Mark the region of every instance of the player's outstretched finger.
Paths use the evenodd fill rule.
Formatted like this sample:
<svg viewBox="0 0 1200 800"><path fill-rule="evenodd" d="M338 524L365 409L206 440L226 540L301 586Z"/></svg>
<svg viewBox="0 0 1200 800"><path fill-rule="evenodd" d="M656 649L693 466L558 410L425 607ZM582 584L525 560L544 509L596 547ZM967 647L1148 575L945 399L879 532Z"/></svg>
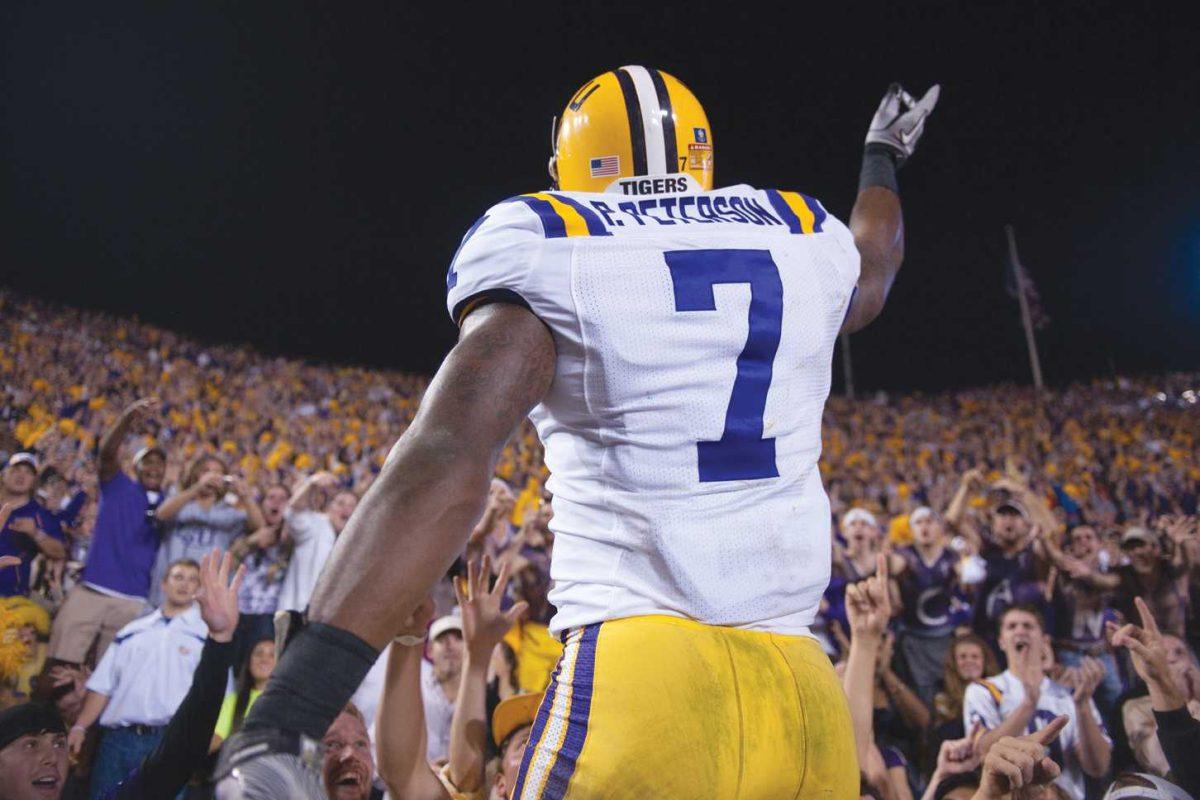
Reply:
<svg viewBox="0 0 1200 800"><path fill-rule="evenodd" d="M1028 736L1030 740L1042 745L1048 745L1054 741L1062 730L1069 723L1069 716L1064 714L1057 717L1044 727Z"/></svg>
<svg viewBox="0 0 1200 800"><path fill-rule="evenodd" d="M934 84L925 94L917 104L927 113L932 112L936 105L940 97L940 84Z"/></svg>

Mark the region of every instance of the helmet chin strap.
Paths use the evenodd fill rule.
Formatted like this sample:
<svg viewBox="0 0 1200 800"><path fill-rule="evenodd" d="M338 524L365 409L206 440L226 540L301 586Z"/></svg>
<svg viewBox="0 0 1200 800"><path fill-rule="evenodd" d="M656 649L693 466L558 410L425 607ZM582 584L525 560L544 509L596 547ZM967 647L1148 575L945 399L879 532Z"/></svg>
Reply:
<svg viewBox="0 0 1200 800"><path fill-rule="evenodd" d="M552 188L558 189L557 154L557 132L558 128L557 121L557 116L553 116L551 126L551 155L548 162L548 172L553 181Z"/></svg>

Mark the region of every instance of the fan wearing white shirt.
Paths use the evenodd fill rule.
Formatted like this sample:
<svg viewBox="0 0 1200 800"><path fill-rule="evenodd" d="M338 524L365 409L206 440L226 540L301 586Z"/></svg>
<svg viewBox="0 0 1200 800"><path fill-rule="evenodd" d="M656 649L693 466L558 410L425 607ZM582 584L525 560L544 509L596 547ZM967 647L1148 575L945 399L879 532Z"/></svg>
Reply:
<svg viewBox="0 0 1200 800"><path fill-rule="evenodd" d="M73 754L78 752L87 729L98 721L103 730L91 777L90 796L96 797L126 778L158 744L163 731L191 686L208 630L194 599L200 584L200 566L190 558L171 562L162 581L163 604L159 609L126 625L116 635L88 682L88 693L76 724L72 728L67 741Z"/></svg>
<svg viewBox="0 0 1200 800"><path fill-rule="evenodd" d="M1073 690L1045 676L1046 637L1041 613L1031 606L1017 605L1006 610L1000 618L998 643L1008 660L1008 669L999 675L973 683L964 694L964 726L969 731L978 722L985 728L976 747L983 756L998 739L1007 736L1019 736L1039 730L1060 715L1066 714L1071 719L1050 749L1050 757L1060 765L1061 773L1054 782L1074 800L1083 800L1085 795L1084 775L1101 778L1107 771L1111 761L1112 743L1105 730L1092 696L1103 677L1103 670L1088 663L1082 668Z"/></svg>
<svg viewBox="0 0 1200 800"><path fill-rule="evenodd" d="M294 492L284 512L285 538L291 540L292 552L280 592L277 609L302 612L306 609L317 580L333 548L337 536L344 527L358 502L357 494L347 489L339 489L340 483L336 476L322 470L306 478ZM321 501L314 497L322 489L329 500L324 511L311 510Z"/></svg>

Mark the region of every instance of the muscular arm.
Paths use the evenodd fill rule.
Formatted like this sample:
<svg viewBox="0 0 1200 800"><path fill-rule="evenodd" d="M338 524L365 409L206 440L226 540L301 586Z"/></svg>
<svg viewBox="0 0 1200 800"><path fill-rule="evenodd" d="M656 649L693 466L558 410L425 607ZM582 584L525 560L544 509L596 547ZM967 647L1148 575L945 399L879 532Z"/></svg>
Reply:
<svg viewBox="0 0 1200 800"><path fill-rule="evenodd" d="M414 422L394 447L382 471L341 534L312 597L309 619L348 630L378 649L386 644L457 557L482 510L497 457L515 429L548 390L554 375L555 351L550 331L528 309L510 304L492 304L471 312L465 321L457 344L446 358L426 393Z"/></svg>
<svg viewBox="0 0 1200 800"><path fill-rule="evenodd" d="M904 255L904 229L900 200L896 192L881 186L870 186L859 192L851 214L849 226L861 258L861 269L857 290L842 328L842 333L852 333L865 327L880 314L899 270Z"/></svg>

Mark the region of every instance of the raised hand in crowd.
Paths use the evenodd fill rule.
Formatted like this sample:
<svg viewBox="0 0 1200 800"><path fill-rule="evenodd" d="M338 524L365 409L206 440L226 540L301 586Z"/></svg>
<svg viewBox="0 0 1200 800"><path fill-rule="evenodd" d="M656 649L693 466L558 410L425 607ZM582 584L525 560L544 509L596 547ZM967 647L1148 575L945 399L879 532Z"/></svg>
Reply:
<svg viewBox="0 0 1200 800"><path fill-rule="evenodd" d="M222 554L216 548L203 557L200 566L200 588L196 595L202 619L208 627L208 637L217 642L231 642L238 621L238 592L245 573L245 565L233 569L234 559L230 553ZM231 570L234 575L230 581Z"/></svg>
<svg viewBox="0 0 1200 800"><path fill-rule="evenodd" d="M1103 681L1106 673L1103 663L1097 659L1086 655L1078 666L1067 667L1058 678L1058 682L1073 690L1073 699L1076 705L1084 704L1091 699L1097 689Z"/></svg>
<svg viewBox="0 0 1200 800"><path fill-rule="evenodd" d="M141 429L146 421L160 409L160 400L156 397L144 397L133 402L125 408L111 428L106 431L99 443L99 477L101 481L111 480L120 469L119 454L121 445L127 434Z"/></svg>
<svg viewBox="0 0 1200 800"><path fill-rule="evenodd" d="M942 741L938 754L935 767L930 777L925 794L922 796L922 800L931 800L935 797L937 789L941 782L952 776L971 772L978 768L982 761L982 757L975 747L976 740L983 728L982 723L976 722L967 736L960 739Z"/></svg>
<svg viewBox="0 0 1200 800"><path fill-rule="evenodd" d="M1059 766L1048 755L1048 748L1069 721L1068 715L1060 715L1044 727L1029 735L1018 737L1005 736L995 742L984 759L980 785L972 800L1004 800L1013 793L1026 788L1048 785L1058 777L1061 771Z"/></svg>
<svg viewBox="0 0 1200 800"><path fill-rule="evenodd" d="M1140 596L1134 601L1142 623L1141 627L1131 623L1120 626L1110 622L1106 625L1113 647L1124 647L1129 651L1134 668L1146 683L1154 710L1167 711L1182 708L1188 700L1181 687L1176 684L1167 660L1167 649L1161 632L1148 606Z"/></svg>
<svg viewBox="0 0 1200 800"><path fill-rule="evenodd" d="M873 743L873 701L877 659L892 610L889 583L888 558L883 554L877 554L875 574L864 580L846 587L846 611L851 630L851 636L846 667L843 677L843 685L849 704L860 765L867 763Z"/></svg>
<svg viewBox="0 0 1200 800"><path fill-rule="evenodd" d="M487 672L494 649L527 609L529 605L521 600L506 611L501 607L509 579L510 564L502 563L493 585L489 588L492 565L490 557L486 555L477 562L468 562L468 575L454 579L454 587L462 615L465 657L455 711L451 723L449 755L449 778L462 791L474 791L483 785L485 779L486 743L489 729L486 713L486 694Z"/></svg>

